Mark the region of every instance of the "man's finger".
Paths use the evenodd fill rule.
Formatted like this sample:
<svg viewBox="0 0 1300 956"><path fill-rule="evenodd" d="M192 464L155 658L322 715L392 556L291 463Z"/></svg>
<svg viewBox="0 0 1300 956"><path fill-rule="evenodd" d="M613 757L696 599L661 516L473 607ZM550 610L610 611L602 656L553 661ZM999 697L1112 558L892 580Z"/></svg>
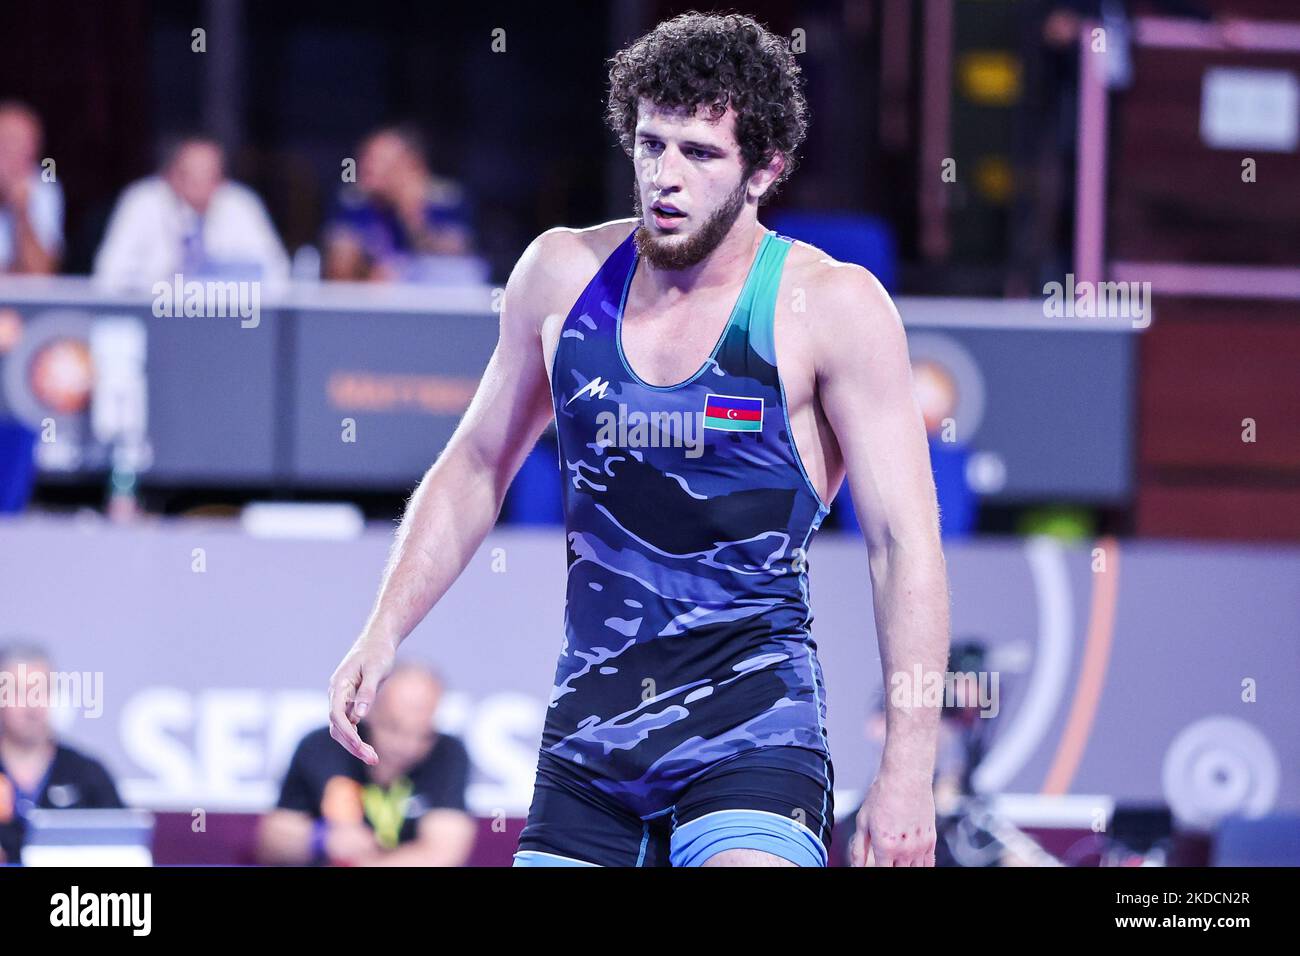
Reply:
<svg viewBox="0 0 1300 956"><path fill-rule="evenodd" d="M331 683L330 688L330 718L331 736L353 755L369 764L373 764L377 759L374 750L361 739L347 713L353 683L345 678Z"/></svg>
<svg viewBox="0 0 1300 956"><path fill-rule="evenodd" d="M359 756L359 740L354 733L349 733L352 729L350 724L345 720L341 725L332 715L330 725L330 736L355 756Z"/></svg>
<svg viewBox="0 0 1300 956"><path fill-rule="evenodd" d="M337 677L329 684L329 711L331 727L340 729L349 722L347 714L347 705L352 687L351 681L342 677Z"/></svg>
<svg viewBox="0 0 1300 956"><path fill-rule="evenodd" d="M340 725L331 720L330 729L330 735L354 756L366 763L372 765L378 760L374 750L360 738L352 724L346 720Z"/></svg>
<svg viewBox="0 0 1300 956"><path fill-rule="evenodd" d="M360 686L353 698L353 712L358 720L364 718L374 702L377 692L379 680L376 676L377 667L370 667L363 673Z"/></svg>

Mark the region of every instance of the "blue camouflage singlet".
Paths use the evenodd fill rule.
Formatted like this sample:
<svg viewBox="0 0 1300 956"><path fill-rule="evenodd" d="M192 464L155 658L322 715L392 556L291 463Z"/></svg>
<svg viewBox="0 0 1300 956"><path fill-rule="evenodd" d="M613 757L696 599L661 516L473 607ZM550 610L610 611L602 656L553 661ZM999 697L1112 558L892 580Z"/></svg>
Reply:
<svg viewBox="0 0 1300 956"><path fill-rule="evenodd" d="M715 351L692 377L674 386L649 386L632 371L621 349L622 312L639 257L631 233L609 256L568 314L559 337L551 374L562 473L568 566L565 633L543 735L540 763L598 789L643 818L665 812L688 783L719 762L757 748L802 770L812 765L829 788L833 778L827 742L824 681L811 632L806 552L827 513L797 454L775 361L773 325L777 290L791 240L768 229Z"/></svg>

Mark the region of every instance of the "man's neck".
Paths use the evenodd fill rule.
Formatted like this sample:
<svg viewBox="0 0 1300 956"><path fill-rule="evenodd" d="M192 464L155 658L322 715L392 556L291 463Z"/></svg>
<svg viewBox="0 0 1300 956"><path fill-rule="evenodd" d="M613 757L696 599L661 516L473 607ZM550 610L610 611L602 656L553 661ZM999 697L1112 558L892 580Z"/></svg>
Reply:
<svg viewBox="0 0 1300 956"><path fill-rule="evenodd" d="M398 780L409 775L410 768L403 769L399 767L389 766L382 763L367 769L367 775L369 782L387 790Z"/></svg>
<svg viewBox="0 0 1300 956"><path fill-rule="evenodd" d="M7 736L0 736L0 762L10 769L26 768L48 762L53 756L57 747L51 738L39 738L28 741L19 741Z"/></svg>
<svg viewBox="0 0 1300 956"><path fill-rule="evenodd" d="M714 250L696 265L683 269L658 269L643 259L646 295L652 300L664 297L677 298L688 293L710 289L731 288L748 273L765 231L754 216L743 213Z"/></svg>

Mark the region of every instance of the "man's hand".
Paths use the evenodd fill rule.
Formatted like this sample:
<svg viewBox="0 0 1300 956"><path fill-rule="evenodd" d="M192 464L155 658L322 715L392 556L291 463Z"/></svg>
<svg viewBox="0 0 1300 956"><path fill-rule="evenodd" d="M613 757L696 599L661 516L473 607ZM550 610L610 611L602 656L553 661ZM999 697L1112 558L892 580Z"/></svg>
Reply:
<svg viewBox="0 0 1300 956"><path fill-rule="evenodd" d="M331 677L329 688L330 735L354 756L373 767L378 761L378 756L373 748L359 737L356 726L373 705L379 685L393 669L396 647L391 643L379 638L362 634Z"/></svg>
<svg viewBox="0 0 1300 956"><path fill-rule="evenodd" d="M851 866L868 866L926 867L935 865L936 834L934 797L931 783L924 779L906 779L881 773L874 781L857 816L857 828L851 848Z"/></svg>

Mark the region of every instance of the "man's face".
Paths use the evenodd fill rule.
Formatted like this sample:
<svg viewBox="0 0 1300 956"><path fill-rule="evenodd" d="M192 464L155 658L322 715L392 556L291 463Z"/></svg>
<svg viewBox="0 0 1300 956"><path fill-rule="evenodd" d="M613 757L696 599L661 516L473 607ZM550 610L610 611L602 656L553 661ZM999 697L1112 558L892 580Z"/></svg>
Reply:
<svg viewBox="0 0 1300 956"><path fill-rule="evenodd" d="M52 735L49 705L50 664L41 660L8 661L0 666L0 680L8 684L13 693L12 701L7 693L0 707L0 735L20 744L30 745L49 740ZM34 689L39 684L44 692L36 696ZM30 692L35 703L29 703L27 698Z"/></svg>
<svg viewBox="0 0 1300 956"><path fill-rule="evenodd" d="M633 159L636 174L635 211L642 221L635 239L639 251L654 267L677 270L695 265L708 256L726 236L745 206L750 180L734 134L735 114L730 108L715 122L701 108L694 113L660 108L643 98L639 108Z"/></svg>
<svg viewBox="0 0 1300 956"><path fill-rule="evenodd" d="M371 137L363 144L359 158L357 172L357 182L362 191L370 196L386 200L395 195L399 185L408 174L412 166L410 151L400 137L387 133L378 133Z"/></svg>
<svg viewBox="0 0 1300 956"><path fill-rule="evenodd" d="M166 175L167 180L173 190L185 203L200 213L205 213L213 196L222 183L224 176L221 151L213 144L196 142L186 144L179 149Z"/></svg>

